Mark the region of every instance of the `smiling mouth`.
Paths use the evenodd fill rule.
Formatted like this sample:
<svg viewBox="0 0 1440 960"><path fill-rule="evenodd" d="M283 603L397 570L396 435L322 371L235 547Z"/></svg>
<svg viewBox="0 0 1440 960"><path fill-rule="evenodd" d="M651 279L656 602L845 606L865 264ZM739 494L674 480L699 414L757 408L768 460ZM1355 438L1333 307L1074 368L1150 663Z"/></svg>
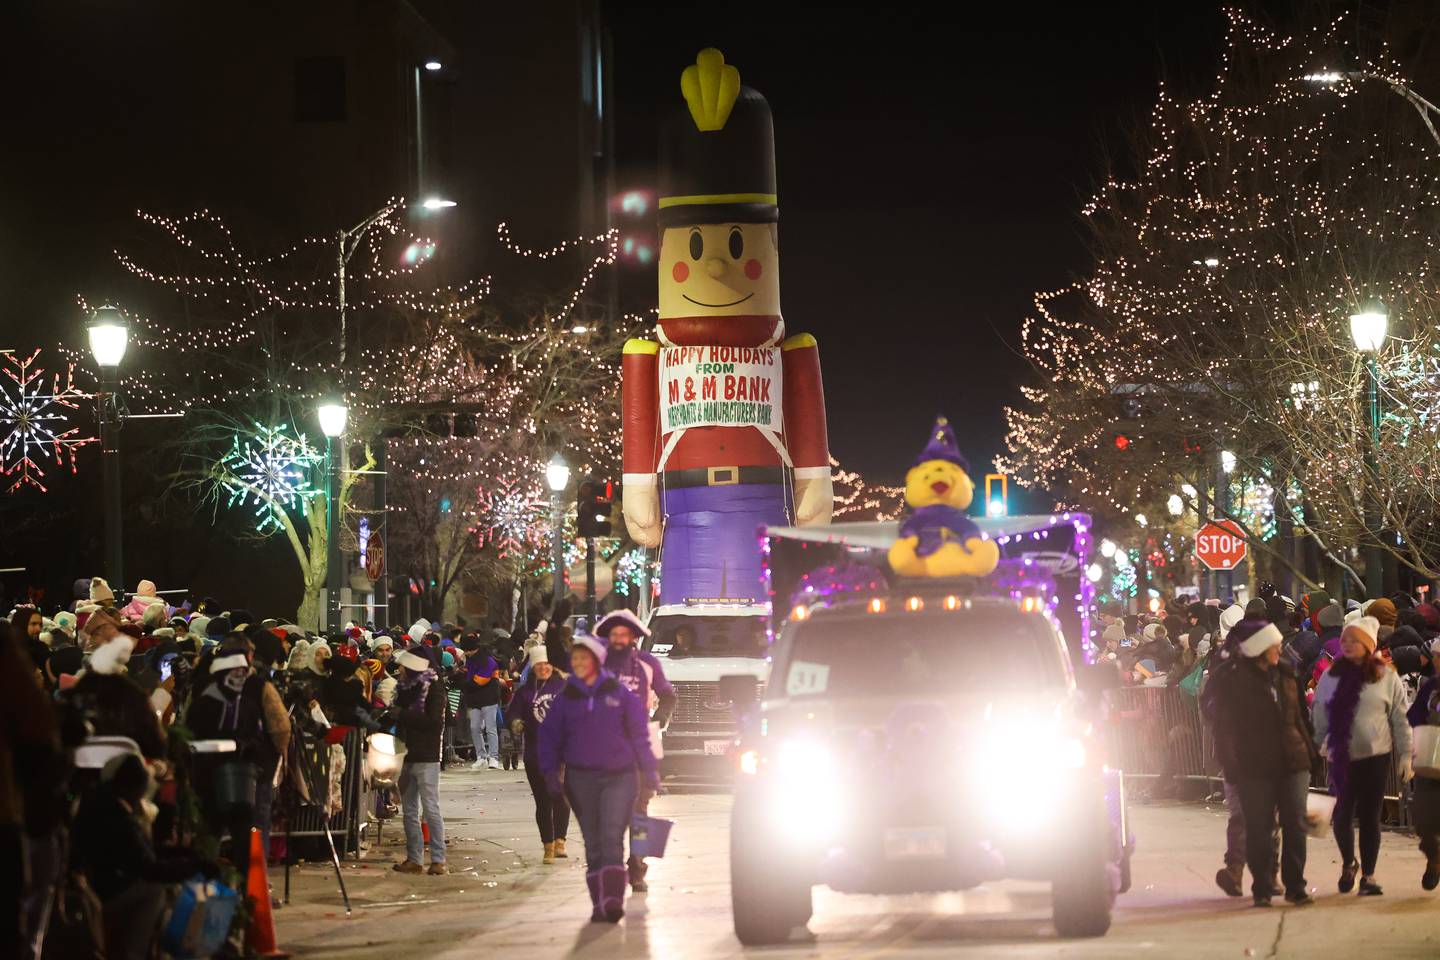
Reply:
<svg viewBox="0 0 1440 960"><path fill-rule="evenodd" d="M931 484L931 488L934 493L938 495L944 495L950 489L950 485L947 483L938 481Z"/></svg>
<svg viewBox="0 0 1440 960"><path fill-rule="evenodd" d="M733 302L722 304L716 304L706 303L691 298L687 295L682 294L682 297L693 304L711 308L721 308L733 306L742 303L754 296L753 292Z"/></svg>

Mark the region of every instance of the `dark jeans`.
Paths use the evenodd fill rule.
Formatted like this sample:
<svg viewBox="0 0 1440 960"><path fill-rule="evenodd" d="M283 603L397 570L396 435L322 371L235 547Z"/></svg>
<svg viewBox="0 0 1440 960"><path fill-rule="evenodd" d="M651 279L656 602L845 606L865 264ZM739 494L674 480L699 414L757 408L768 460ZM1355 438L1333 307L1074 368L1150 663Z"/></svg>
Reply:
<svg viewBox="0 0 1440 960"><path fill-rule="evenodd" d="M1336 842L1344 865L1354 861L1354 820L1358 816L1359 822L1361 874L1365 877L1372 877L1376 868L1381 842L1380 821L1385 787L1391 763L1391 755L1387 753L1349 762L1345 787L1338 797L1332 822Z"/></svg>
<svg viewBox="0 0 1440 960"><path fill-rule="evenodd" d="M1413 807L1413 819L1421 850L1431 861L1440 860L1440 780L1418 777L1412 783L1414 794Z"/></svg>
<svg viewBox="0 0 1440 960"><path fill-rule="evenodd" d="M588 871L593 872L608 866L624 865L625 835L631 821L638 792L637 772L632 768L615 771L588 770L566 767L566 794L583 834Z"/></svg>
<svg viewBox="0 0 1440 960"><path fill-rule="evenodd" d="M546 785L545 776L540 772L538 760L527 757L524 767L535 804L535 816L542 843L547 844L557 839L567 839L570 816L570 810L564 798L551 796Z"/></svg>
<svg viewBox="0 0 1440 960"><path fill-rule="evenodd" d="M267 862L270 856L270 840L274 794L273 777L261 775L257 778L254 811L254 826L261 831L262 850Z"/></svg>
<svg viewBox="0 0 1440 960"><path fill-rule="evenodd" d="M1230 780L1224 780L1223 785L1224 800L1228 815L1227 819L1225 864L1227 868L1237 868L1246 864L1246 821L1238 789ZM1280 832L1276 823L1272 820L1271 833L1275 862L1278 862L1280 855Z"/></svg>
<svg viewBox="0 0 1440 960"><path fill-rule="evenodd" d="M1296 773L1287 773L1268 778L1239 781L1235 784L1244 813L1246 832L1246 859L1252 875L1252 892L1257 895L1266 895L1280 892L1271 890L1275 867L1275 851L1271 830L1278 811L1282 837L1281 878L1287 894L1296 895L1305 892L1306 882L1304 876L1306 857L1305 811L1310 775L1308 770Z"/></svg>

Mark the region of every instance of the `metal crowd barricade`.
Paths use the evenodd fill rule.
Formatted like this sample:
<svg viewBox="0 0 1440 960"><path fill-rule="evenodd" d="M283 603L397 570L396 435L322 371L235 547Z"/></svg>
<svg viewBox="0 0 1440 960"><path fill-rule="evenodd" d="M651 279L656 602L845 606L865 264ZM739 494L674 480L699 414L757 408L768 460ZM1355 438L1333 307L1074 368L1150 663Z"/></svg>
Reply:
<svg viewBox="0 0 1440 960"><path fill-rule="evenodd" d="M1108 691L1109 719L1102 733L1110 766L1120 769L1127 778L1142 778L1210 781L1216 788L1224 780L1215 760L1209 726L1202 720L1197 699L1173 686L1130 686ZM1393 758L1386 786L1384 823L1405 828L1411 825L1407 791L1400 778L1399 756ZM1323 760L1312 777L1311 791L1328 792L1328 766Z"/></svg>
<svg viewBox="0 0 1440 960"><path fill-rule="evenodd" d="M360 728L352 728L342 741L344 768L340 775L341 809L330 816L330 828L342 856L359 855L361 837L366 827L369 796L362 774L364 735ZM293 812L276 809L277 820L282 816L286 818L282 829L272 830L272 836L292 838L325 836L325 827L320 804L328 803L331 768L331 750L323 737L315 737L296 730L303 739L301 749L306 751L311 774L309 785L312 802ZM288 775L301 776L300 770L291 770Z"/></svg>

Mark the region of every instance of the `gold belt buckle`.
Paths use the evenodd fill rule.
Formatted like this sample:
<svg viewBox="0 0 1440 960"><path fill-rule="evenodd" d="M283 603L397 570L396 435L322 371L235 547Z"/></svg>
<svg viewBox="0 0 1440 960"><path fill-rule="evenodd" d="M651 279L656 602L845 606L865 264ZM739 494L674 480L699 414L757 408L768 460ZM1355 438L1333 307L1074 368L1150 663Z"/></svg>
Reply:
<svg viewBox="0 0 1440 960"><path fill-rule="evenodd" d="M736 485L740 483L739 466L725 466L723 467L707 467L707 481L709 486Z"/></svg>

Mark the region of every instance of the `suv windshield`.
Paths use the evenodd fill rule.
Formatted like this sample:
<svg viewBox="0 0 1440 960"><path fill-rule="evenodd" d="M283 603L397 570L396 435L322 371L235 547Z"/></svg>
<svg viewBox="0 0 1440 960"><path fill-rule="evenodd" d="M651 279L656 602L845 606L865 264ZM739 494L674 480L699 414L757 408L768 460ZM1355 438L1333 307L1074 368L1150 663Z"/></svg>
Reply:
<svg viewBox="0 0 1440 960"><path fill-rule="evenodd" d="M856 697L966 694L1015 686L1032 687L1062 684L1064 675L1062 655L1042 617L999 607L966 611L829 618L822 616L790 627L794 631L782 675L772 677L773 695L795 697Z"/></svg>

